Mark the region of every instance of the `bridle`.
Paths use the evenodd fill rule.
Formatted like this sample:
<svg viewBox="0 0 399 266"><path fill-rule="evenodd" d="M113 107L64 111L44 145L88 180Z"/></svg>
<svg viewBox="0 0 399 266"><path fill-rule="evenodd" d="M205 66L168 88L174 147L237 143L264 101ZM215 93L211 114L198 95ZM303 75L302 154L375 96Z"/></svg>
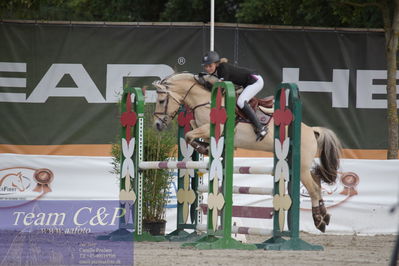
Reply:
<svg viewBox="0 0 399 266"><path fill-rule="evenodd" d="M185 100L189 94L192 89L197 84L196 80L187 91L185 95L181 99L177 99L173 94L172 96L172 92L168 90L168 85L163 84L165 87L165 89L157 88L156 93L159 94L165 94L167 95L166 99L166 103L164 105L165 107L163 112L154 112L153 115L160 121L165 125L167 125L167 121L170 120L168 119L173 120L177 114L179 110L179 108L177 108L177 110L171 114L169 114L167 108L168 110L169 100L170 98L174 101L180 106ZM161 114L163 117L162 119L160 116Z"/></svg>

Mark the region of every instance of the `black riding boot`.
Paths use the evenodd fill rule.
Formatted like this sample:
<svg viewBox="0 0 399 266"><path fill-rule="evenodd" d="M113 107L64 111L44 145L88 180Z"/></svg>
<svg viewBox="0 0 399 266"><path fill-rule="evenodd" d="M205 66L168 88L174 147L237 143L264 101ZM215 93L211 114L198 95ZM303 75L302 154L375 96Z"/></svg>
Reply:
<svg viewBox="0 0 399 266"><path fill-rule="evenodd" d="M260 122L254 111L250 106L247 101L244 102L244 106L242 109L243 111L255 127L255 132L257 135L256 141L260 141L266 136L267 132L267 127L263 126Z"/></svg>

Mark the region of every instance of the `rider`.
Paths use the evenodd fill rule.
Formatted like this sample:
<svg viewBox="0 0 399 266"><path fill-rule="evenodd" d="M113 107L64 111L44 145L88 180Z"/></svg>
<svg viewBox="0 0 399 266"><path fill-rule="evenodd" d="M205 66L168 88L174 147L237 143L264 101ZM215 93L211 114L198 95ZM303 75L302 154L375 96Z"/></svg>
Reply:
<svg viewBox="0 0 399 266"><path fill-rule="evenodd" d="M236 85L244 87L243 91L237 100L237 105L245 114L250 120L255 127L254 129L257 136L257 141L261 141L267 134L267 128L261 124L253 109L248 103L256 94L262 90L264 83L262 77L249 69L232 65L228 63L226 58L220 58L218 53L215 51L209 51L202 57L202 64L205 70L208 74L213 75L222 80L230 81Z"/></svg>

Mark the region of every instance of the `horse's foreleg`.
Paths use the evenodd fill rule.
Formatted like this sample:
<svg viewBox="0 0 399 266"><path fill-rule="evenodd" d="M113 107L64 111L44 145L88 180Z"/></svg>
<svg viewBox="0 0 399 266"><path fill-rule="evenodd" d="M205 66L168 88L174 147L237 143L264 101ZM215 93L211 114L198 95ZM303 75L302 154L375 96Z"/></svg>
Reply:
<svg viewBox="0 0 399 266"><path fill-rule="evenodd" d="M185 138L188 143L191 143L193 140L197 138L201 138L205 140L209 140L210 133L210 126L209 124L205 124L200 127L194 129L186 133Z"/></svg>
<svg viewBox="0 0 399 266"><path fill-rule="evenodd" d="M200 138L204 139L204 140L209 142L209 136L210 128L209 124L206 124L186 133L185 140L186 138L187 143L188 143L198 152L205 155L208 155L209 151L209 146L208 144L200 141L198 141L194 139Z"/></svg>

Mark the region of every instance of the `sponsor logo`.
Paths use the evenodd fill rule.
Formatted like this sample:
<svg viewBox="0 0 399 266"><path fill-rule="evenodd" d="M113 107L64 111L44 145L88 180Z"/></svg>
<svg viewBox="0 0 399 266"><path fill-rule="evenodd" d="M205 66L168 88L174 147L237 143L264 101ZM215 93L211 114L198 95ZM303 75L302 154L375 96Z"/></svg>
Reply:
<svg viewBox="0 0 399 266"><path fill-rule="evenodd" d="M301 92L313 92L330 93L331 95L333 108L348 108L350 103L349 99L350 75L350 69L332 69L332 81L320 81L312 80L304 81L300 79L300 68L282 68L283 83L288 82L296 83ZM387 79L387 70L355 70L356 80L356 102L355 107L358 109L387 109L387 93L386 89ZM399 77L399 71L397 71L396 76L397 80ZM399 92L399 88L397 85L397 92ZM399 105L399 100L396 101Z"/></svg>
<svg viewBox="0 0 399 266"><path fill-rule="evenodd" d="M0 195L5 195L12 194L20 192L24 192L30 188L31 186L31 179L24 175L23 175L21 171L14 173L9 173L3 176L0 180Z"/></svg>
<svg viewBox="0 0 399 266"><path fill-rule="evenodd" d="M345 202L352 197L358 195L357 187L360 181L359 177L356 173L352 172L344 172L340 173L338 179L336 183L331 185L323 183L321 188L322 192L322 196L325 202L326 207L329 208L337 207L338 206ZM301 201L307 201L310 197L305 187L301 183L300 194L302 198ZM303 209L308 209L307 207Z"/></svg>
<svg viewBox="0 0 399 266"><path fill-rule="evenodd" d="M9 72L11 77L2 77L0 87L6 87L11 92L0 92L0 102L37 103L45 103L50 97L77 97L84 98L89 103L113 103L118 101L122 92L124 78L135 77L150 77L162 79L174 73L173 67L165 64L106 64L105 98L97 86L98 80L93 79L92 73L88 72L82 64L66 64L59 63L51 64L47 71L35 86L30 94L22 90L27 88L28 78L21 77L21 73L27 73L27 63L0 62L0 72ZM349 108L349 102L350 74L350 69L332 69L332 81L300 80L300 68L282 68L282 82L292 82L297 84L301 92L318 92L331 94L333 108ZM386 88L387 70L356 70L356 108L375 109L387 109ZM75 87L59 87L59 83L65 76L69 76L75 83ZM153 90L149 90L144 99L148 102L155 102L157 93ZM179 65L184 65L187 60L183 57L179 57L177 61ZM396 77L399 78L399 70Z"/></svg>
<svg viewBox="0 0 399 266"><path fill-rule="evenodd" d="M88 72L82 64L52 64L36 86L29 95L25 92L21 92L22 88L27 88L27 78L17 77L3 77L0 87L7 87L12 92L0 92L0 102L39 103L45 103L51 97L77 97L84 98L89 103L113 103L118 101L123 90L123 84L124 78L131 77L151 77L163 79L174 72L173 68L164 64L106 64L106 94L104 99L104 97ZM27 73L27 63L0 62L0 72ZM67 75L75 82L75 87L59 87L58 84ZM146 102L155 102L156 96L156 91L148 91L146 98ZM184 62L180 59L181 62L186 63L184 58ZM16 92L12 89L19 90Z"/></svg>
<svg viewBox="0 0 399 266"><path fill-rule="evenodd" d="M50 169L44 168L36 169L25 167L17 167L13 168L0 169L0 195L3 199L14 200L35 200L39 198L45 194L52 191L51 184L54 178L54 174Z"/></svg>

